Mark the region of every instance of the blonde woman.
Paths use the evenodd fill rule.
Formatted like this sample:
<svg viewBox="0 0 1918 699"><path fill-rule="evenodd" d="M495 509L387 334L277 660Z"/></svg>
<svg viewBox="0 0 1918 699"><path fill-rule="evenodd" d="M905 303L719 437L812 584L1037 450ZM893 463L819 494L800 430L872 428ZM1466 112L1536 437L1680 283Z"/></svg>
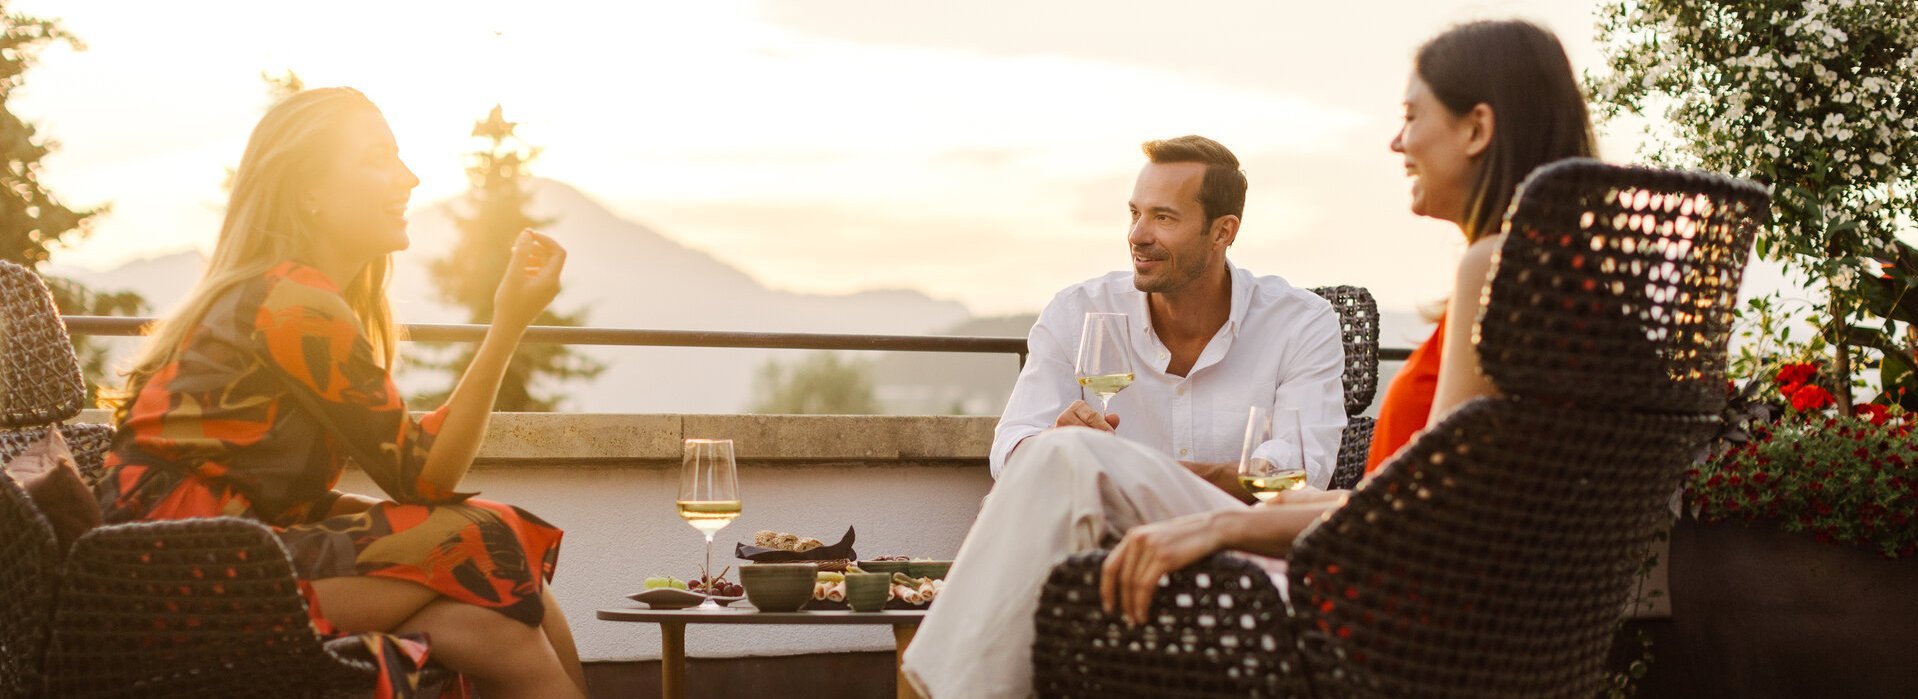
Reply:
<svg viewBox="0 0 1918 699"><path fill-rule="evenodd" d="M349 87L303 91L274 106L255 128L236 174L224 224L206 274L181 308L159 326L131 371L100 498L110 523L228 515L256 519L272 527L289 550L316 627L323 632L426 632L432 659L470 679L487 698L584 696L584 682L569 629L548 588L563 532L527 512L456 492L479 447L505 367L526 327L556 295L566 252L550 239L530 231L520 234L496 294L494 322L446 406L415 422L390 378L396 337L385 293L392 253L408 246L404 210L418 180L404 163L382 114L365 96ZM356 463L392 500L333 491L347 461Z"/></svg>

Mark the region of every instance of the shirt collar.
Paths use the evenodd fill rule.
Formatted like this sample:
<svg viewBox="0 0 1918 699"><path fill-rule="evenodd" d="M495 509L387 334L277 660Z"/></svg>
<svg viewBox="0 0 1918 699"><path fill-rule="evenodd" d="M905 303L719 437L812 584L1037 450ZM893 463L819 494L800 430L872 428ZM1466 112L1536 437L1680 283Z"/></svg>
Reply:
<svg viewBox="0 0 1918 699"><path fill-rule="evenodd" d="M1227 324L1236 339L1242 324L1249 311L1252 282L1252 275L1232 264L1228 259L1226 263L1226 271L1232 287L1231 296L1231 307Z"/></svg>
<svg viewBox="0 0 1918 699"><path fill-rule="evenodd" d="M1251 273L1235 266L1229 259L1225 262L1227 276L1231 286L1231 303L1227 325L1233 337L1237 337L1243 322L1249 312L1253 282ZM1132 304L1134 317L1143 334L1148 337L1157 336L1151 325L1151 316L1148 300L1148 294L1133 287L1127 290L1135 299Z"/></svg>

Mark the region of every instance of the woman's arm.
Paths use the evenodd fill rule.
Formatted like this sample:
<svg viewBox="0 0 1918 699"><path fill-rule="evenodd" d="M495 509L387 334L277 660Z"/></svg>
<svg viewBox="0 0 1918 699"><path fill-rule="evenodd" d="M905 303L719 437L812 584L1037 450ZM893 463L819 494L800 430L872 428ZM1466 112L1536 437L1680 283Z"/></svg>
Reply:
<svg viewBox="0 0 1918 699"><path fill-rule="evenodd" d="M504 374L525 330L547 307L559 291L559 279L567 252L550 238L527 229L515 241L509 265L496 293L494 319L473 360L451 393L446 405L446 417L421 472L421 480L447 494L454 492L471 465L481 445Z"/></svg>
<svg viewBox="0 0 1918 699"><path fill-rule="evenodd" d="M1265 505L1246 509L1228 509L1196 514L1132 528L1111 552L1102 567L1101 590L1102 605L1108 613L1119 610L1131 624L1142 622L1149 611L1152 594L1161 578L1220 550L1233 550L1280 558L1288 554L1294 539L1313 522L1343 503L1343 491L1328 491L1341 493L1340 497L1315 498L1296 504Z"/></svg>
<svg viewBox="0 0 1918 699"><path fill-rule="evenodd" d="M1447 310L1446 334L1442 342L1437 383L1427 425L1435 425L1447 414L1458 406L1475 398L1496 395L1496 389L1482 373L1478 353L1472 339L1484 291L1496 255L1504 241L1504 234L1485 237L1468 247L1459 265L1454 288Z"/></svg>

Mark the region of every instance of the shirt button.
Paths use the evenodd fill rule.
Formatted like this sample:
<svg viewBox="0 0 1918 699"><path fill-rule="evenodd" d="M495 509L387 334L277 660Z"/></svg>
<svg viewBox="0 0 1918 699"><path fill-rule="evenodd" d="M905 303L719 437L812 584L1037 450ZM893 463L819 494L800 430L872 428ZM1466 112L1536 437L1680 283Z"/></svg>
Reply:
<svg viewBox="0 0 1918 699"><path fill-rule="evenodd" d="M1179 450L1179 455L1183 457L1189 455L1189 450L1184 448Z"/></svg>
<svg viewBox="0 0 1918 699"><path fill-rule="evenodd" d="M1183 396L1186 392L1186 388L1183 386L1181 386L1176 389L1175 393L1179 396Z"/></svg>

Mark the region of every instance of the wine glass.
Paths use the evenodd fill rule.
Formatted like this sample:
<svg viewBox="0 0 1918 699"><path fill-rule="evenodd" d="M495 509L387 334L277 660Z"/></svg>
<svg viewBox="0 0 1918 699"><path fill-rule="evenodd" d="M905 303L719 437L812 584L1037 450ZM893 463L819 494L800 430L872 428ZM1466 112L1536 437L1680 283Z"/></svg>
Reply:
<svg viewBox="0 0 1918 699"><path fill-rule="evenodd" d="M731 440L686 439L676 505L680 517L704 535L706 547L705 564L701 573L708 596L698 609L721 609L711 598L710 564L714 535L739 516L742 508L738 487L733 444Z"/></svg>
<svg viewBox="0 0 1918 699"><path fill-rule="evenodd" d="M1128 320L1124 313L1105 313L1087 312L1085 316L1075 367L1078 383L1100 397L1102 412L1108 411L1110 399L1134 381L1134 373L1130 362Z"/></svg>
<svg viewBox="0 0 1918 699"><path fill-rule="evenodd" d="M1281 492L1302 487L1306 479L1301 417L1297 409L1284 409L1279 412L1276 426L1270 410L1262 406L1256 405L1250 407L1239 467L1240 484L1261 501L1270 501ZM1274 462L1272 450L1283 447L1272 439L1276 432L1290 437L1291 445L1282 445L1288 452L1297 451L1296 465L1282 466Z"/></svg>

